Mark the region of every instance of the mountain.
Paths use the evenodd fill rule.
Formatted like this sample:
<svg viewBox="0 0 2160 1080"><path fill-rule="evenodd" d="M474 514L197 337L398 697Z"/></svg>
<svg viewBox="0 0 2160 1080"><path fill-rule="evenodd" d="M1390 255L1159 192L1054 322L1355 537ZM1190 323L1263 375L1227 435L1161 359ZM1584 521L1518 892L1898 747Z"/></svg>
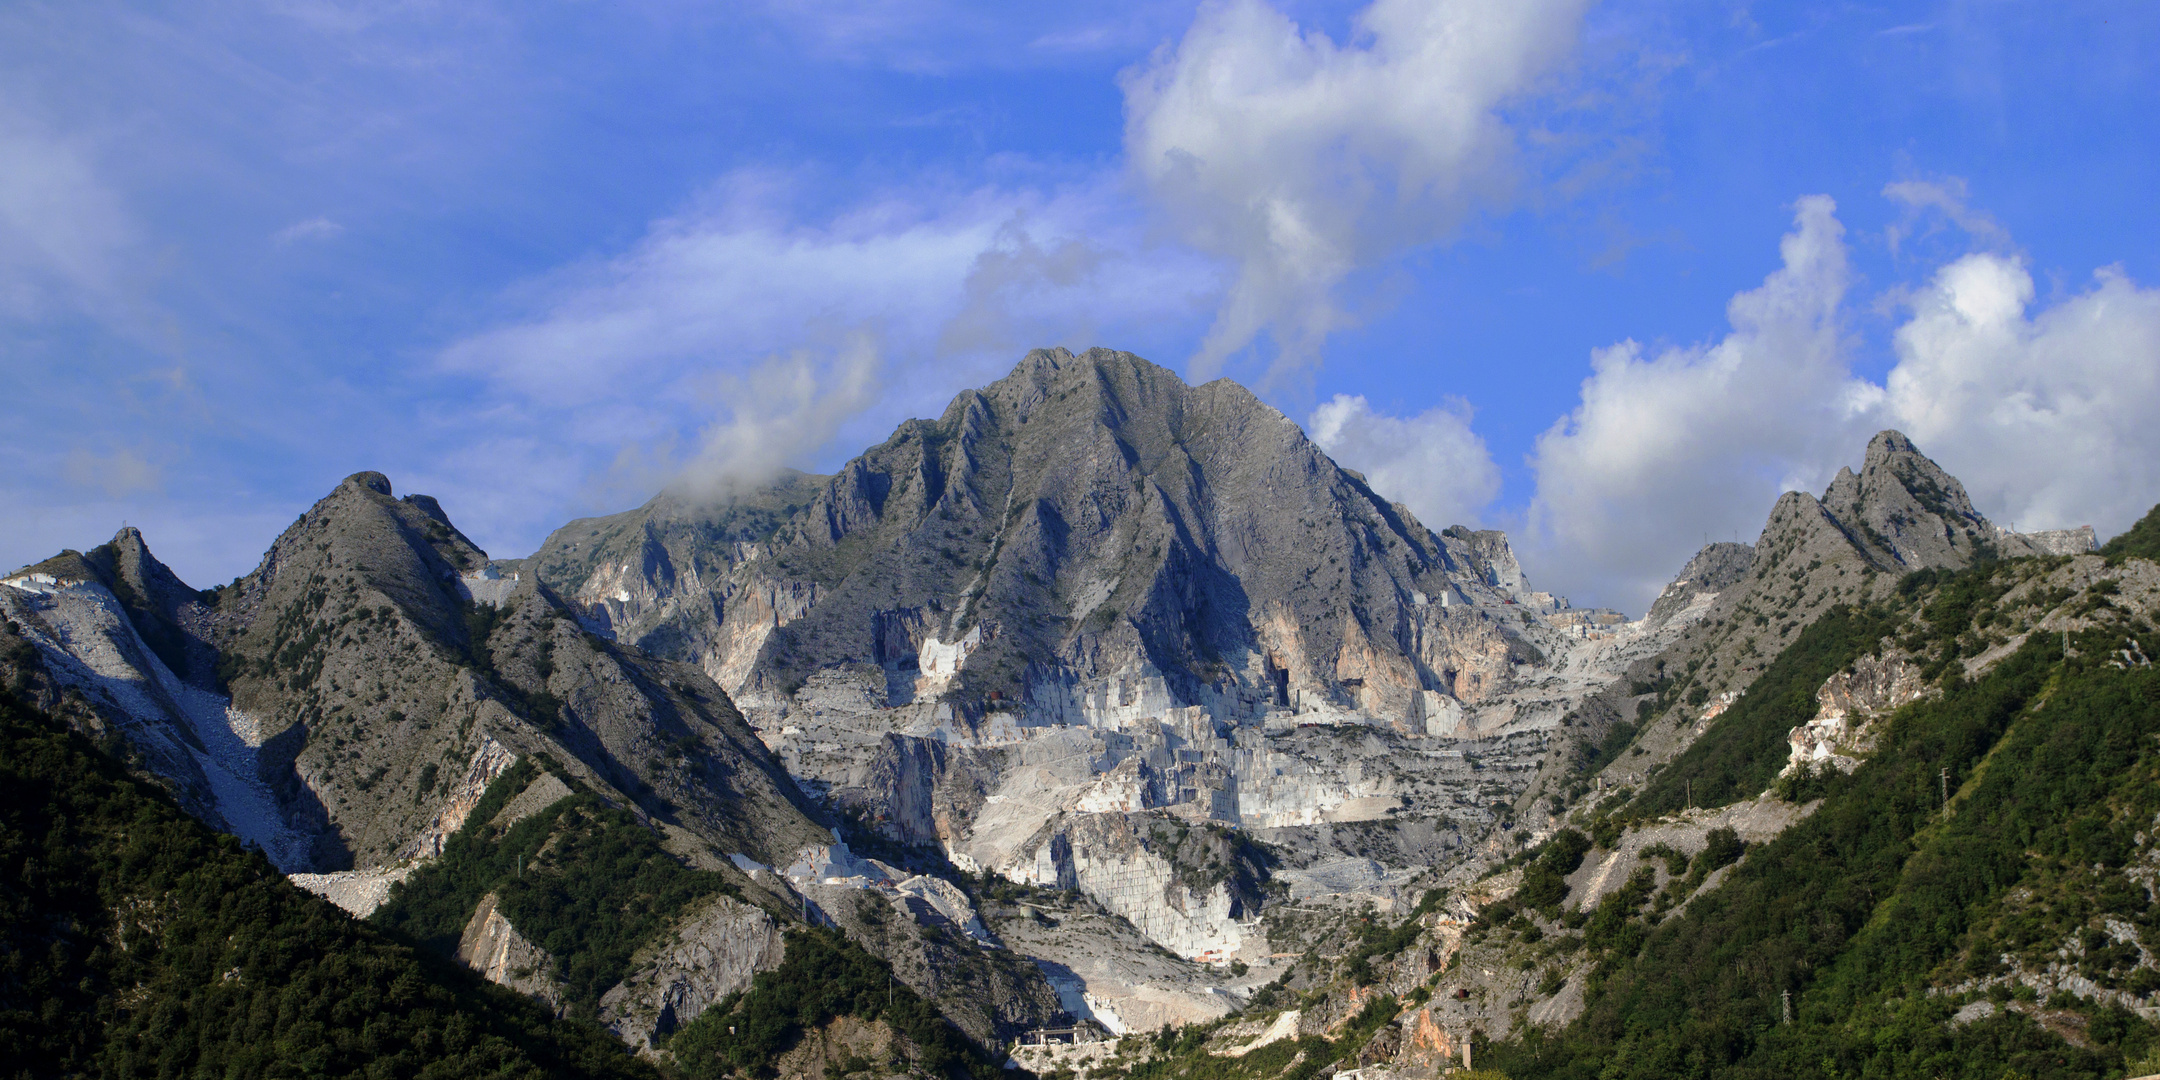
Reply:
<svg viewBox="0 0 2160 1080"><path fill-rule="evenodd" d="M1033 352L1002 381L957 396L937 420L913 420L828 478L789 474L768 488L710 506L670 492L628 513L565 525L525 565L569 601L590 627L648 652L699 665L725 687L803 787L887 841L929 849L967 871L1082 895L1180 957L1265 959L1256 927L1268 865L1320 892L1387 903L1430 860L1461 849L1517 795L1550 730L1573 700L1611 678L1569 659L1591 633L1623 621L1530 589L1503 534L1452 527L1435 532L1331 460L1290 420L1227 379L1196 387L1130 353ZM1218 1015L1228 999L1201 983L1165 997L1090 957L1117 946L1106 937L1094 955L1050 942L1040 960L1072 969L1068 1007L1115 1028ZM1246 836L1283 849L1263 857Z"/></svg>
<svg viewBox="0 0 2160 1080"><path fill-rule="evenodd" d="M12 576L0 596L48 681L68 688L109 728L139 731L188 799L262 847L287 871L367 870L436 851L489 783L515 760L546 755L570 776L707 849L778 860L822 836L794 787L718 689L695 670L631 652L584 633L553 594L533 581L501 577L428 496L396 498L380 473L349 477L280 536L255 571L231 585L202 594L179 583L130 529L87 555L65 554Z"/></svg>
<svg viewBox="0 0 2160 1080"><path fill-rule="evenodd" d="M1913 571L1962 569L1984 560L2089 553L2095 546L2091 527L2020 535L1993 524L1973 508L1962 486L1897 431L1883 431L1869 441L1860 472L1842 469L1821 497L1789 491L1778 500L1755 543L1706 545L1665 589L1628 643L1635 655L1615 654L1606 665L1621 677L1583 703L1575 719L1586 729L1583 744L1549 760L1525 800L1547 799L1565 805L1590 794L1597 772L1607 772L1606 792L1635 786L1689 748L1715 718L1741 701L1772 663L1827 611L1881 600ZM1651 782L1662 801L1679 806L1690 796L1674 786L1676 774ZM1629 753L1621 767L1612 766L1612 753Z"/></svg>
<svg viewBox="0 0 2160 1080"><path fill-rule="evenodd" d="M2092 531L2011 534L1976 512L1959 484L1897 432L1882 432L1821 496L1787 493L1753 544L1709 544L1637 621L1533 590L1501 532L1429 527L1329 459L1282 414L1225 380L1195 386L1129 353L1045 350L823 477L791 472L716 500L665 491L637 510L564 525L528 560L490 560L430 497L395 494L380 473L350 476L277 538L251 575L199 593L161 566L135 531L0 578L0 677L12 698L85 737L130 775L419 956L454 964L692 1075L992 1072L1013 1041L1043 1028L1128 1037L1108 1074L1315 1075L1326 1066L1429 1070L1473 1040L1555 1076L1624 1049L1610 1032L1659 1029L1658 981L1730 993L1681 956L1797 925L1761 882L1790 883L1854 941L1876 909L1831 887L1860 880L1879 898L1936 839L1875 763L1910 781L1928 746L2031 743L2029 679L2052 632L2142 671L2150 616L2145 524L2094 555ZM2111 758L2107 775L2047 812L2066 830L2143 765ZM2067 956L2117 949L2103 973L2137 996L2114 924L2086 921ZM2021 936L2018 984L2144 1008L2076 988ZM1891 982L1841 975L1837 994L1878 1016ZM1959 916L2023 926L1997 889ZM1902 823L1881 838L1831 832L1872 816ZM1740 1009L1715 1036L1734 1046L1762 1015ZM1088 1062L1033 1049L1018 1060L1043 1072ZM2054 889L2069 904L2099 903L2099 879ZM2143 1045L2089 1009L2118 1056ZM1853 964L1833 941L1805 963ZM1970 993L1933 974L1929 994Z"/></svg>
<svg viewBox="0 0 2160 1080"><path fill-rule="evenodd" d="M1002 381L956 397L938 421L911 421L830 478L791 475L754 495L702 510L671 494L617 517L575 522L552 535L530 564L621 641L701 664L751 711L780 709L811 677L840 674L881 708L937 702L970 728L1004 712L1020 723L1087 722L1117 707L1096 702L1111 687L1207 709L1229 723L1260 718L1274 708L1407 715L1420 692L1486 701L1510 684L1513 664L1535 655L1514 627L1476 617L1478 606L1553 603L1529 592L1503 536L1456 529L1436 535L1327 458L1294 423L1227 379L1191 388L1173 373L1126 353L1035 352Z"/></svg>

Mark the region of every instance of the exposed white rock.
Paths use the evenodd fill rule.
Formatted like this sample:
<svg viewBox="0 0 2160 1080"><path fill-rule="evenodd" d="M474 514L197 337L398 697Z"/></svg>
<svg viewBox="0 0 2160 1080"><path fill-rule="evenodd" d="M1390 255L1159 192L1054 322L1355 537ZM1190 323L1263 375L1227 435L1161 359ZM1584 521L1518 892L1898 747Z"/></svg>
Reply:
<svg viewBox="0 0 2160 1080"><path fill-rule="evenodd" d="M436 813L425 827L399 853L400 858L431 858L441 854L443 845L462 825L484 795L489 785L515 764L517 756L491 736L483 734L461 778L456 782Z"/></svg>
<svg viewBox="0 0 2160 1080"><path fill-rule="evenodd" d="M461 598L476 603L499 607L510 598L520 583L522 572L514 571L505 576L495 562L488 562L480 568L461 575L456 583Z"/></svg>
<svg viewBox="0 0 2160 1080"><path fill-rule="evenodd" d="M1269 1025L1251 1040L1231 1047L1223 1051L1226 1056L1241 1057L1263 1047L1285 1039L1296 1038L1302 1014L1301 1010L1288 1010L1277 1015Z"/></svg>
<svg viewBox="0 0 2160 1080"><path fill-rule="evenodd" d="M324 874L296 873L287 876L294 885L328 900L358 919L365 919L385 902L393 886L409 877L417 867L413 863L400 866L365 870L343 871Z"/></svg>
<svg viewBox="0 0 2160 1080"><path fill-rule="evenodd" d="M1402 888L1425 872L1423 868L1390 869L1371 859L1345 856L1324 860L1302 869L1278 870L1273 879L1287 884L1291 901L1337 900L1359 905L1370 904L1379 912L1395 910Z"/></svg>
<svg viewBox="0 0 2160 1080"><path fill-rule="evenodd" d="M1132 923L1143 934L1177 955L1203 962L1236 958L1244 944L1247 927L1233 916L1234 902L1225 883L1196 889L1180 879L1170 861L1147 848L1125 815L1072 814L1048 831L1034 849L999 870L1012 880L1054 888L1077 888Z"/></svg>
<svg viewBox="0 0 2160 1080"><path fill-rule="evenodd" d="M1782 774L1788 774L1804 766L1830 766L1848 772L1857 766L1859 757L1872 750L1876 733L1871 721L1927 694L1920 670L1904 658L1864 654L1848 670L1831 675L1817 690L1818 712L1813 718L1794 728L1789 737L1789 761Z"/></svg>
<svg viewBox="0 0 2160 1080"><path fill-rule="evenodd" d="M980 943L995 946L1001 944L983 924L965 892L948 882L934 876L909 874L879 860L856 857L836 832L833 844L805 847L781 873L800 889L811 885L834 886L874 890L884 894L895 906L921 921L930 913Z"/></svg>
<svg viewBox="0 0 2160 1080"><path fill-rule="evenodd" d="M96 581L61 581L39 572L0 581L0 607L15 619L55 679L107 704L110 710L127 718L129 739L159 759L152 763L174 777L200 776L212 795L215 810L227 830L259 847L282 872L309 866L309 841L290 827L259 771L260 728L223 697L181 681L143 641L111 592Z"/></svg>

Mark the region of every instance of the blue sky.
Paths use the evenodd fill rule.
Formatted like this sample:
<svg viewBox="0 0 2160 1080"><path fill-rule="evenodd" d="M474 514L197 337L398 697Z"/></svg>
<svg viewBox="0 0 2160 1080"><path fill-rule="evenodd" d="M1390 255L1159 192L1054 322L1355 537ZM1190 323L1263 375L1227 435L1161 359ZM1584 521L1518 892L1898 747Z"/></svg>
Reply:
<svg viewBox="0 0 2160 1080"><path fill-rule="evenodd" d="M189 580L207 585L249 570L277 531L346 473L369 467L442 499L460 526L497 556L523 555L568 517L631 507L667 482L718 492L784 464L824 470L1042 345L1124 347L1198 378L1237 377L1427 520L1509 528L1537 584L1637 612L1703 538L1751 538L1779 490L1822 487L1878 427L1899 426L1967 483L1983 512L2024 529L2093 523L2105 537L2160 499L2160 120L2160 9L2146 2L1835 4L1671 2L1073 4L247 2L118 5L79 0L0 7L0 498L0 562L17 566L134 523Z"/></svg>

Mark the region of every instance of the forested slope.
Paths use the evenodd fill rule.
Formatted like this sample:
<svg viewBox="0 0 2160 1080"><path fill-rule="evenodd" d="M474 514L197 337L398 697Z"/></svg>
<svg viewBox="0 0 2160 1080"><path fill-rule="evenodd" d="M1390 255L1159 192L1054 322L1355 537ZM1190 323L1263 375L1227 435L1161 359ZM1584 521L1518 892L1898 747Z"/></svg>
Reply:
<svg viewBox="0 0 2160 1080"><path fill-rule="evenodd" d="M1980 560L1964 570L1922 570L1866 605L1838 607L1797 637L1732 708L1702 723L1701 734L1639 791L1618 790L1537 846L1517 851L1405 916L1354 918L1237 1019L1127 1046L1112 1066L1132 1076L1243 1077L1377 1065L1422 1077L1474 1044L1480 1066L1519 1080L1538 1078L2000 1077L2111 1080L2160 1070L2160 870L2160 609L2151 518L2096 555ZM1787 768L1796 726L1821 723L1845 707L1836 766ZM1865 672L1897 691L1880 711L1859 708Z"/></svg>
<svg viewBox="0 0 2160 1080"><path fill-rule="evenodd" d="M2160 912L2149 892L2156 849L2150 834L2160 803L2160 672L2143 660L2159 644L2146 614L2114 603L2122 586L2102 578L2061 606L2081 627L2066 634L2026 633L2022 646L1968 681L1960 658L1988 648L1991 629L2025 617L2049 591L2010 593L2045 572L2037 560L1908 579L1903 637L1884 642L1919 656L1939 694L1908 705L1890 718L1876 751L1850 775L1830 772L1796 795L1823 799L1815 813L1745 858L1726 881L1665 922L1632 913L1648 932L1610 946L1590 980L1590 1007L1578 1022L1556 1035L1538 1031L1502 1054L1512 1075L1578 1077L1933 1075L2120 1076L2126 1060L2145 1057L2156 1034L2136 1013L2159 986ZM1716 777L1718 745L1753 740L1741 724L1675 762L1674 771ZM1882 613L1845 614L1852 623L1876 623ZM2042 1001L2034 983L2058 987Z"/></svg>
<svg viewBox="0 0 2160 1080"><path fill-rule="evenodd" d="M637 1077L655 1075L595 1024L555 1021L539 1005L398 942L286 882L262 855L202 825L50 719L0 698L0 1073L10 1077L99 1076Z"/></svg>

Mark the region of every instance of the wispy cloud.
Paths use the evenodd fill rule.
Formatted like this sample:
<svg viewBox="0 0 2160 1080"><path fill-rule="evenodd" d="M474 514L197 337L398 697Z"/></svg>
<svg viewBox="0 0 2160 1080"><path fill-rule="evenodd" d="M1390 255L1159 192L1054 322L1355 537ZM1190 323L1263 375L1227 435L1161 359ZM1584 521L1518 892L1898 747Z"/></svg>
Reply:
<svg viewBox="0 0 2160 1080"><path fill-rule="evenodd" d="M119 289L129 249L138 241L138 230L121 196L96 164L91 146L83 139L64 136L0 103L0 198L0 312L23 320L60 310L79 311L109 306Z"/></svg>
<svg viewBox="0 0 2160 1080"><path fill-rule="evenodd" d="M868 442L901 416L936 413L952 393L995 377L1029 348L1052 343L1084 348L1099 331L1126 343L1191 323L1217 286L1211 264L1190 254L1152 249L1108 176L1064 190L1013 188L893 190L815 217L800 212L791 196L802 176L764 169L734 174L619 254L565 269L512 290L498 324L452 342L439 355L444 371L480 377L510 426L542 421L594 463L585 470L609 493L665 481L710 494L786 466L815 467L844 434Z"/></svg>
<svg viewBox="0 0 2160 1080"><path fill-rule="evenodd" d="M1326 337L1353 321L1335 291L1355 270L1449 236L1473 206L1505 195L1515 135L1498 110L1532 89L1573 45L1585 0L1538 0L1496 5L1457 0L1378 0L1359 15L1352 41L1339 44L1257 0L1236 0L1205 8L1178 45L1124 76L1129 164L1190 246L1230 261L1235 277L1193 367L1205 376L1265 334L1275 346L1272 379L1315 363Z"/></svg>
<svg viewBox="0 0 2160 1080"><path fill-rule="evenodd" d="M1967 182L1961 177L1945 177L1937 180L1908 179L1890 183L1881 191L1884 196L1903 208L1901 219L1885 228L1885 240L1892 255L1898 254L1903 244L1932 212L1964 232L1972 241L1991 248L2005 247L2011 242L2007 230L1987 214L1970 207Z"/></svg>
<svg viewBox="0 0 2160 1080"><path fill-rule="evenodd" d="M162 485L163 467L130 448L118 448L106 454L82 449L73 450L66 456L63 473L69 482L83 488L98 490L113 498L157 490Z"/></svg>
<svg viewBox="0 0 2160 1080"><path fill-rule="evenodd" d="M334 239L345 231L344 226L326 217L314 217L282 228L272 234L271 240L274 245L282 247L301 242Z"/></svg>

